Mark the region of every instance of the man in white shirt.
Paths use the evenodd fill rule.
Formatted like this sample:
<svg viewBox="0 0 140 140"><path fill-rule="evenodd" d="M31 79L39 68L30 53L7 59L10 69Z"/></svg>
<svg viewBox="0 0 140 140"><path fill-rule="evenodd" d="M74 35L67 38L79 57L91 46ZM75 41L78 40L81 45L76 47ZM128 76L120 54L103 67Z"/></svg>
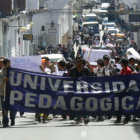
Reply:
<svg viewBox="0 0 140 140"><path fill-rule="evenodd" d="M102 59L98 59L97 62L97 66L93 71L95 76L99 77L100 76L105 76L105 71L104 64L104 60Z"/></svg>
<svg viewBox="0 0 140 140"><path fill-rule="evenodd" d="M106 76L110 76L115 75L115 70L111 64L110 61L110 57L107 55L105 55L103 56L105 68L105 74Z"/></svg>

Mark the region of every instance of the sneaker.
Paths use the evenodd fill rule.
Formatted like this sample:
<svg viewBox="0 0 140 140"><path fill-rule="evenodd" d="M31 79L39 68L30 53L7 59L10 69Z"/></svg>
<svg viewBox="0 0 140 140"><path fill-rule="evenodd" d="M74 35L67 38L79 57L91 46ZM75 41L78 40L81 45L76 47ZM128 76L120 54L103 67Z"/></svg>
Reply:
<svg viewBox="0 0 140 140"><path fill-rule="evenodd" d="M37 118L37 121L40 122L41 122L41 119L40 114Z"/></svg>
<svg viewBox="0 0 140 140"><path fill-rule="evenodd" d="M45 118L44 120L43 118L42 123L47 123Z"/></svg>
<svg viewBox="0 0 140 140"><path fill-rule="evenodd" d="M107 118L109 121L112 117L113 116L108 116Z"/></svg>
<svg viewBox="0 0 140 140"><path fill-rule="evenodd" d="M71 116L70 114L69 119L70 120L74 120L75 116Z"/></svg>
<svg viewBox="0 0 140 140"><path fill-rule="evenodd" d="M129 120L128 119L124 119L123 125L124 124L128 124Z"/></svg>
<svg viewBox="0 0 140 140"><path fill-rule="evenodd" d="M83 121L80 120L76 120L76 124L79 124Z"/></svg>
<svg viewBox="0 0 140 140"><path fill-rule="evenodd" d="M5 128L9 126L8 124L3 124L4 129Z"/></svg>
<svg viewBox="0 0 140 140"><path fill-rule="evenodd" d="M134 122L138 122L138 119L134 118L130 121Z"/></svg>
<svg viewBox="0 0 140 140"><path fill-rule="evenodd" d="M104 121L103 117L98 117L97 122Z"/></svg>
<svg viewBox="0 0 140 140"><path fill-rule="evenodd" d="M14 126L15 125L15 121L13 120L11 120L11 126Z"/></svg>
<svg viewBox="0 0 140 140"><path fill-rule="evenodd" d="M76 119L78 118L74 119L76 122L76 124L78 124L82 123L82 119Z"/></svg>
<svg viewBox="0 0 140 140"><path fill-rule="evenodd" d="M89 119L87 118L88 119L84 119L84 124L88 124L89 123Z"/></svg>
<svg viewBox="0 0 140 140"><path fill-rule="evenodd" d="M50 117L46 117L46 121L47 119L48 121L53 119Z"/></svg>
<svg viewBox="0 0 140 140"><path fill-rule="evenodd" d="M62 115L63 120L66 120L67 118L67 116L66 115Z"/></svg>

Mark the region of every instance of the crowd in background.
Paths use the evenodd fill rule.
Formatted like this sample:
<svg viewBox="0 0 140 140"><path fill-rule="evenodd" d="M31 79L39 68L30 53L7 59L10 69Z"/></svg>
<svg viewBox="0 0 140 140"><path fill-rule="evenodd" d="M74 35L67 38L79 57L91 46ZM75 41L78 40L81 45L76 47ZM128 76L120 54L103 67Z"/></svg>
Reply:
<svg viewBox="0 0 140 140"><path fill-rule="evenodd" d="M40 69L45 73L48 74L67 76L71 77L90 76L98 77L102 76L125 75L135 73L139 73L140 71L140 60L138 60L133 56L126 58L126 50L129 48L133 48L137 51L137 46L135 42L131 32L126 28L125 27L123 23L121 25L124 29L122 40L120 42L116 42L115 36L110 35L112 34L107 34L105 33L102 38L102 42L100 42L100 38L97 37L93 35L89 37L86 43L87 43L90 49L94 48L99 49L109 49L113 50L111 56L105 55L101 58L97 60L97 64L96 68L93 68L88 61L83 59L84 51L81 47L81 45L85 43L83 38L83 34L79 31L73 33L73 38L68 38L67 45L61 44L58 45L55 49L50 45L47 49L42 51L41 54L48 53L62 53L64 56L65 60L62 60L58 62L55 62L51 63L48 57L42 57ZM3 127L7 127L9 124L8 113L8 109L4 101L5 85L8 79L7 70L10 65L10 60L6 59L8 58L1 57L0 60L0 81L0 94L2 105L2 114L3 118L2 123L3 123ZM66 119L68 115L71 120L75 119L76 123L82 123L82 119L86 125L89 121L90 121L89 116L73 116L68 114L64 114L61 118ZM139 119L139 114L137 115L125 115L123 123L125 124L129 122L130 121L138 121ZM11 126L15 125L15 120L16 112L12 111L10 111ZM112 116L94 116L94 118L98 121L102 121L106 119L111 119ZM40 123L42 117L40 113L36 113L36 118ZM117 115L119 116L116 116L116 121L113 123L120 123L121 121L121 115ZM45 113L47 114L43 114L43 122L45 122L48 118L49 114ZM111 44L114 46L111 48L107 48L106 44ZM58 70L56 73L56 65ZM21 117L23 114L23 112L21 112Z"/></svg>

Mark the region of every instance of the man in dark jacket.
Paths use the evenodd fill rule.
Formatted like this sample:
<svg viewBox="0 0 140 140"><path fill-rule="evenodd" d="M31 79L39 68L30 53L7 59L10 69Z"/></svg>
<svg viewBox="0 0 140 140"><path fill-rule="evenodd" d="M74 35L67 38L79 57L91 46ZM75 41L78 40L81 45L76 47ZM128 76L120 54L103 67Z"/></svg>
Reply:
<svg viewBox="0 0 140 140"><path fill-rule="evenodd" d="M74 77L86 76L90 76L90 72L88 68L83 65L83 61L82 57L77 57L75 61L76 63L76 64L69 72L69 76ZM89 122L89 118L86 116L84 116L80 117L82 116L76 116L76 122L79 123L81 122L81 118L83 117L84 121L85 125L86 124Z"/></svg>

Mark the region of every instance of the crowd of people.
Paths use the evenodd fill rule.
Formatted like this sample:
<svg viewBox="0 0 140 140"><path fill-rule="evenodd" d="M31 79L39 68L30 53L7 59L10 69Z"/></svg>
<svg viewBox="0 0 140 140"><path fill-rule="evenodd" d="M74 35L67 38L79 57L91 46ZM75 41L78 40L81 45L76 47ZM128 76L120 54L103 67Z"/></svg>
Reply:
<svg viewBox="0 0 140 140"><path fill-rule="evenodd" d="M89 76L95 76L99 77L103 76L124 75L136 73L140 73L140 60L138 60L133 56L132 56L128 58L126 56L126 51L128 48L132 48L137 49L137 46L134 40L134 39L129 31L125 31L123 37L123 38L120 42L116 42L116 38L110 34L104 34L102 40L104 41L100 43L100 39L96 37L89 36L88 43L90 48L98 48L103 49L107 48L106 44L113 44L114 48L111 48L112 52L111 56L105 55L101 58L97 60L97 64L96 68L93 68L88 61L83 59L84 52L81 47L80 45L85 43L84 42L82 33L78 32L73 33L73 39L68 37L68 41L67 45L68 46L59 44L55 50L58 54L58 52L63 54L65 59L58 62L55 62L51 63L48 57L42 57L41 62L40 69L41 69L43 73L57 75L72 77ZM8 79L7 71L10 66L10 60L4 57L0 57L0 96L2 107L2 121L3 127L8 127L9 123L8 113L8 109L5 100L5 91L6 83ZM82 123L82 119L86 125L90 121L89 116L79 116L75 115L63 114L61 118L66 119L68 115L70 119L76 121L76 123ZM138 121L139 119L139 114L137 115L125 115L125 117L123 123L126 124L130 121ZM48 119L50 119L49 114L45 113L43 115L39 113L36 113L35 118L36 116L36 120L40 122L42 116L44 122ZM14 113L13 109L10 113L11 126L15 125L16 111ZM111 119L112 116L94 116L94 118L98 121L102 121L106 119ZM121 120L122 116L118 114L114 123L121 123ZM50 47L49 53L53 53L52 47ZM76 46L77 54L75 51L74 46ZM23 113L24 112L20 112L22 117ZM114 61L111 60L114 59Z"/></svg>
<svg viewBox="0 0 140 140"><path fill-rule="evenodd" d="M131 74L135 74L140 72L140 60L138 60L133 56L132 56L128 59L124 57L123 58L117 57L113 60L116 60L112 62L110 56L106 55L104 55L103 58L98 59L97 62L97 67L95 68L92 67L88 61L84 60L82 56L78 56L73 60L69 60L66 62L63 60L62 60L57 63L59 71L58 75L73 77L88 76L98 76L96 77L104 76L123 75ZM83 119L85 124L87 124L89 121L89 117L87 116L70 116L70 119L74 119L77 123L80 123ZM129 122L130 121L138 121L139 117L139 116L136 115L132 116L126 115L124 120L123 123L125 124ZM43 62L42 65L46 64L47 70L49 67L50 71L52 68L52 74L56 75L55 70L51 67L54 67L54 64L52 64L48 63L48 58L43 58L42 61ZM103 116L96 116L97 121L102 121L107 118ZM121 123L121 115L116 117L117 118L115 122L113 123ZM66 116L68 115L62 115L63 119L66 119ZM110 118L111 116L107 117ZM45 60L47 61L44 61Z"/></svg>
<svg viewBox="0 0 140 140"><path fill-rule="evenodd" d="M43 73L57 75L72 77L89 76L98 76L96 77L103 76L124 75L135 73L139 73L140 71L140 60L138 60L133 56L132 56L128 59L125 57L120 58L119 56L115 57L113 62L110 56L106 55L103 56L103 58L98 59L96 68L93 68L88 61L84 60L82 56L79 52L76 58L64 60L60 60L59 62L50 62L49 58L47 57L42 57L41 62L40 69L41 69ZM0 94L2 106L2 119L3 127L7 127L9 123L8 114L8 109L5 100L5 86L8 79L7 70L10 66L10 60L4 57L1 57L0 60ZM82 119L86 125L89 121L90 121L89 116L72 116L68 114L65 114L61 116L63 117L61 118L66 119L68 115L71 120L74 119L77 123L81 123ZM130 121L138 121L139 117L139 116L136 115L132 116L126 115L123 123L125 124L129 122ZM12 109L10 112L11 126L15 125L16 110L15 113ZM97 120L98 121L102 121L106 119L106 117L104 116L94 116ZM116 117L116 121L113 123L120 123L121 121L121 115L120 115ZM47 116L50 114L43 114L43 122L47 121L45 120L47 119L51 119ZM36 113L36 120L41 121L41 115L40 113ZM20 112L22 117L23 113L24 112ZM58 70L56 73L56 66ZM112 116L108 116L109 119Z"/></svg>

